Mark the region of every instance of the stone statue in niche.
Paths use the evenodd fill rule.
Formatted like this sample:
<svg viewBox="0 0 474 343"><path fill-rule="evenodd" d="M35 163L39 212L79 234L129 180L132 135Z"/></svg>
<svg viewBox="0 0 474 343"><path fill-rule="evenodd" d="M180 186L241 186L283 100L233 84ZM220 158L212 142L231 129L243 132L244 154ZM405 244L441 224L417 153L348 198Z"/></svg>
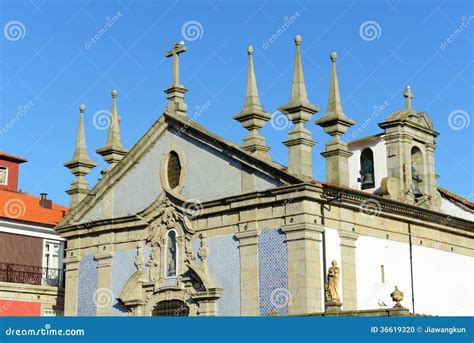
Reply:
<svg viewBox="0 0 474 343"><path fill-rule="evenodd" d="M149 278L151 282L153 282L157 281L159 273L159 262L160 250L158 245L156 245L152 247L152 251L150 254L149 260L147 261L146 266L149 267Z"/></svg>
<svg viewBox="0 0 474 343"><path fill-rule="evenodd" d="M142 271L143 263L143 261L142 246L140 242L137 247L137 255L136 255L134 263L136 268L137 268L137 271Z"/></svg>
<svg viewBox="0 0 474 343"><path fill-rule="evenodd" d="M326 298L326 302L335 304L340 303L340 299L338 291L339 286L339 282L340 270L335 260L332 260L331 266L328 270L327 283L325 288Z"/></svg>
<svg viewBox="0 0 474 343"><path fill-rule="evenodd" d="M167 238L167 271L166 276L168 277L172 277L176 276L176 267L177 263L176 258L177 258L176 253L176 235L175 231L169 231Z"/></svg>

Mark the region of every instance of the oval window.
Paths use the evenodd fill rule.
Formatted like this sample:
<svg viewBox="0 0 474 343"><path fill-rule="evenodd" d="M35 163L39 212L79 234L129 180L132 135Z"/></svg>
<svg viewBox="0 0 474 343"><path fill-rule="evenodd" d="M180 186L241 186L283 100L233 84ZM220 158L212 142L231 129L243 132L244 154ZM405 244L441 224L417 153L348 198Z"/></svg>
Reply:
<svg viewBox="0 0 474 343"><path fill-rule="evenodd" d="M178 154L174 151L170 151L168 159L167 168L167 174L168 186L172 189L176 188L179 185L181 173L181 162L180 162Z"/></svg>

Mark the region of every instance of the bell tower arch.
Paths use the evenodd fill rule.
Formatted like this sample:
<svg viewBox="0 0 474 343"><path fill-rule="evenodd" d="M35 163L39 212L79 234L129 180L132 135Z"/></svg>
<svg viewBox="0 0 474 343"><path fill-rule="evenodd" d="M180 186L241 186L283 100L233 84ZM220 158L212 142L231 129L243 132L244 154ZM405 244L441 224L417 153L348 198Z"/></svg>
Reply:
<svg viewBox="0 0 474 343"><path fill-rule="evenodd" d="M391 114L379 125L385 132L385 138L387 153L387 176L396 180L398 200L433 210L439 210L441 200L437 189L434 156L436 145L436 138L439 134L435 129L426 112L417 112L412 109L411 102L413 94L408 85L403 94L405 98L405 109Z"/></svg>

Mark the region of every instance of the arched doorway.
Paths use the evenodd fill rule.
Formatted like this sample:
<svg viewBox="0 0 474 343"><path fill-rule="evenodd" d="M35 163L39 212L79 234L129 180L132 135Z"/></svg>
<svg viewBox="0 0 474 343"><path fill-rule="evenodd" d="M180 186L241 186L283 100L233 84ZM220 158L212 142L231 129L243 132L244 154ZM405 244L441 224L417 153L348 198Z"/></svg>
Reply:
<svg viewBox="0 0 474 343"><path fill-rule="evenodd" d="M155 307L152 312L152 316L189 316L189 308L186 303L180 300L165 300L157 303Z"/></svg>

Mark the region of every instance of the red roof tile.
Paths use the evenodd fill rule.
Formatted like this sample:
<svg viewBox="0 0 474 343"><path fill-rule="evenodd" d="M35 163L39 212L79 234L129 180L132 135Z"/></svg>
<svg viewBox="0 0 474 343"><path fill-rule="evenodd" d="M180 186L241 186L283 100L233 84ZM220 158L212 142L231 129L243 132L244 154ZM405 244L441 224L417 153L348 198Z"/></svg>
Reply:
<svg viewBox="0 0 474 343"><path fill-rule="evenodd" d="M44 208L40 204L40 198L26 193L9 191L7 190L0 190L0 218L5 218L13 220L24 221L50 225L57 225L67 212L69 209L58 204L53 203L51 209Z"/></svg>
<svg viewBox="0 0 474 343"><path fill-rule="evenodd" d="M23 163L28 161L27 160L23 158L16 156L5 153L0 151L0 159L4 159L19 163Z"/></svg>

